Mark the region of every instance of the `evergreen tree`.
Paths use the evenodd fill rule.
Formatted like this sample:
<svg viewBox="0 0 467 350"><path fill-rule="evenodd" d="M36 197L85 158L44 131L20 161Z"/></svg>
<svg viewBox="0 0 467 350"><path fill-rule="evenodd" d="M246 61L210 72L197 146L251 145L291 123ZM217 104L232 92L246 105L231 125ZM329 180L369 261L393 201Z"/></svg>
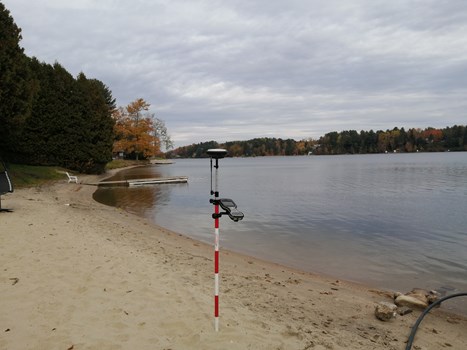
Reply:
<svg viewBox="0 0 467 350"><path fill-rule="evenodd" d="M19 162L32 164L51 165L59 165L63 156L69 149L67 143L74 139L67 133L71 130L70 125L74 116L73 110L74 106L73 101L73 95L75 82L73 78L63 67L56 63L52 66L48 64L41 63L36 59L32 59L30 62L34 76L34 80L38 87L32 103L32 111L26 120L19 139L21 141L16 150L16 157Z"/></svg>
<svg viewBox="0 0 467 350"><path fill-rule="evenodd" d="M81 172L90 173L102 173L106 163L111 160L111 152L113 140L113 120L111 116L112 111L115 107L115 101L112 97L110 90L101 82L97 80L88 80L82 72L76 80L59 64L49 65L34 58L30 60L30 69L34 72L33 81L37 91L32 102L32 112L26 121L19 137L20 141L15 149L16 160L23 163L47 165L58 165Z"/></svg>
<svg viewBox="0 0 467 350"><path fill-rule="evenodd" d="M12 150L12 146L16 141L16 136L30 110L31 87L27 62L27 57L24 55L23 50L19 45L21 38L21 29L17 27L9 12L1 2L0 4L0 126L0 155L11 158Z"/></svg>
<svg viewBox="0 0 467 350"><path fill-rule="evenodd" d="M8 155L11 161L22 163L44 165L58 165L83 172L103 172L106 162L111 161L113 137L113 125L112 112L115 108L115 102L109 89L100 81L94 79L88 80L83 73L76 79L63 67L58 62L53 65L39 62L36 58L28 58L19 46L22 31L15 24L8 10L0 2L0 155Z"/></svg>
<svg viewBox="0 0 467 350"><path fill-rule="evenodd" d="M112 117L112 113L115 108L115 102L108 87L100 81L95 79L87 79L83 73L80 73L76 82L75 105L77 109L75 111L73 127L80 131L73 133L71 129L69 134L75 136L68 154L73 156L62 155L62 159L67 160L65 166L76 169L81 172L90 173L102 173L105 168L105 164L112 159L113 132L114 122Z"/></svg>

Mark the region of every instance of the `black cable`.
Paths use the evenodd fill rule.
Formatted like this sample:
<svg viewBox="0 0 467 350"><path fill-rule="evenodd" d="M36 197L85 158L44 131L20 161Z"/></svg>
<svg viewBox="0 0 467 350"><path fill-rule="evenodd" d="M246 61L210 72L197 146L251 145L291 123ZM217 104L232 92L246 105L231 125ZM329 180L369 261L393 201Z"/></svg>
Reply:
<svg viewBox="0 0 467 350"><path fill-rule="evenodd" d="M426 314L433 308L438 305L442 302L449 299L456 297L463 296L467 296L467 292L461 292L463 293L458 293L447 296L442 298L438 300L432 304L427 308L424 311L419 317L413 327L407 343L406 350L411 350L415 335L419 325L423 319Z"/></svg>

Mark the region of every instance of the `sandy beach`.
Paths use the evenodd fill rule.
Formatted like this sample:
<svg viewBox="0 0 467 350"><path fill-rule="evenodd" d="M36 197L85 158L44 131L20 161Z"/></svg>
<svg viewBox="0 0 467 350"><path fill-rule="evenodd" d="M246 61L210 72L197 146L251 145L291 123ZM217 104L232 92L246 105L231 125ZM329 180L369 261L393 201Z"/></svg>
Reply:
<svg viewBox="0 0 467 350"><path fill-rule="evenodd" d="M419 315L420 310L384 323L374 317L376 302L391 300L390 293L328 277L310 274L223 250L221 236L220 275L220 331L215 333L213 323L213 247L159 227L146 220L115 208L102 205L92 200L93 186L69 184L64 180L52 185L18 190L2 197L2 207L13 209L12 213L0 213L0 349L16 350L33 349L51 350L110 349L367 349L404 349L411 328ZM437 308L425 318L417 334L414 349L467 349L467 321L462 317L445 313Z"/></svg>

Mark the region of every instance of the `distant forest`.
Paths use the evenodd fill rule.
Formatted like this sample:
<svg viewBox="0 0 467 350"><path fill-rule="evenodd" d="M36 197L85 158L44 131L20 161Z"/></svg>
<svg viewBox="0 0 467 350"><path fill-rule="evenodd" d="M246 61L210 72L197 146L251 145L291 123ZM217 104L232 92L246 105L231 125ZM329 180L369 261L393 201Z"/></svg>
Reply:
<svg viewBox="0 0 467 350"><path fill-rule="evenodd" d="M205 142L181 147L167 153L167 157L174 158L198 158L207 157L206 151L211 148L223 148L227 150L229 156L238 157L289 155L305 155L309 154L322 155L353 154L359 154L405 152L433 152L456 151L467 151L467 126L455 126L442 129L428 128L424 129L412 128L407 131L403 128L396 128L384 131L359 131L351 130L339 132L330 132L316 140L311 139L296 141L292 139L268 138L257 138L246 141L235 141L223 143L218 143L214 141Z"/></svg>

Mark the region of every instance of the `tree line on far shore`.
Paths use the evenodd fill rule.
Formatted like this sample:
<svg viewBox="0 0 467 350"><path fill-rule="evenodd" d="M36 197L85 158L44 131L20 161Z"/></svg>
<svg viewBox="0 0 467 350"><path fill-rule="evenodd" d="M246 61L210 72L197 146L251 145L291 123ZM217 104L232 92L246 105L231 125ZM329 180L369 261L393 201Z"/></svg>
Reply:
<svg viewBox="0 0 467 350"><path fill-rule="evenodd" d="M229 156L236 157L291 155L305 155L309 154L322 155L382 153L391 152L432 152L455 151L467 151L467 127L455 125L441 129L431 128L422 129L412 128L407 131L403 128L395 128L391 130L363 131L350 130L339 132L330 132L316 140L311 139L296 141L292 139L268 138L257 138L245 141L236 141L221 143L214 141L205 142L181 147L167 153L167 157L174 158L178 157L185 158L198 158L207 157L206 151L211 148L225 148L228 152Z"/></svg>
<svg viewBox="0 0 467 350"><path fill-rule="evenodd" d="M338 132L331 132L320 138L317 143L314 153L319 154L361 154L374 153L397 152L432 152L455 151L467 151L467 130L466 126L460 125L438 129L429 127L425 129L412 128L407 131L403 128L396 128L384 131L380 130L375 132L372 130L358 132L354 130Z"/></svg>

